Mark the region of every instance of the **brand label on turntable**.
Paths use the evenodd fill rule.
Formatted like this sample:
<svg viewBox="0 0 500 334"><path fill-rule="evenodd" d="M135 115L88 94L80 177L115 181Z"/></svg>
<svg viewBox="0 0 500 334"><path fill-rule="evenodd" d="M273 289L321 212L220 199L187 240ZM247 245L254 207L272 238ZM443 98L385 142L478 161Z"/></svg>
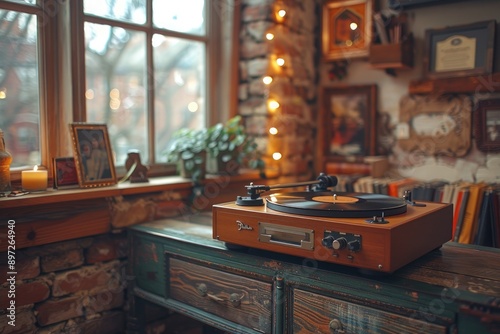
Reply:
<svg viewBox="0 0 500 334"><path fill-rule="evenodd" d="M253 227L249 226L250 225L245 224L238 220L239 221L236 221L238 228L239 231L244 230L253 230Z"/></svg>

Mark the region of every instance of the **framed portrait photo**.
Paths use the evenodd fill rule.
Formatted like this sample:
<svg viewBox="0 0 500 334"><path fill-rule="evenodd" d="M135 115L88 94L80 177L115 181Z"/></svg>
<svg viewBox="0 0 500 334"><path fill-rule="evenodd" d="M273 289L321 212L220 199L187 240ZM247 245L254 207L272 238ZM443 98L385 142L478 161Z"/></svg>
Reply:
<svg viewBox="0 0 500 334"><path fill-rule="evenodd" d="M375 156L376 146L376 138L375 134L376 122L377 89L376 85L361 85L357 86L337 87L326 87L323 92L323 102L321 122L320 127L324 133L320 133L320 138L323 138L323 155L326 161L349 161L368 156Z"/></svg>
<svg viewBox="0 0 500 334"><path fill-rule="evenodd" d="M491 100L482 100L478 102L474 113L475 129L475 138L478 149L484 152L496 152L500 151L500 99L493 99Z"/></svg>
<svg viewBox="0 0 500 334"><path fill-rule="evenodd" d="M325 60L339 60L348 58L365 57L369 56L369 48L372 36L372 0L329 0L324 3L322 10L322 44L323 56Z"/></svg>
<svg viewBox="0 0 500 334"><path fill-rule="evenodd" d="M60 157L53 159L53 170L54 188L59 189L70 188L74 188L79 186L78 176L74 157Z"/></svg>
<svg viewBox="0 0 500 334"><path fill-rule="evenodd" d="M94 187L107 186L116 184L116 177L113 158L113 154L110 143L106 124L76 123L70 123L70 129L72 137L76 169L80 187Z"/></svg>
<svg viewBox="0 0 500 334"><path fill-rule="evenodd" d="M492 73L493 67L493 57L495 38L495 32L496 24L494 20L479 22L470 24L436 29L428 29L425 34L426 44L426 51L424 57L424 68L425 76L430 79L463 76L480 75Z"/></svg>

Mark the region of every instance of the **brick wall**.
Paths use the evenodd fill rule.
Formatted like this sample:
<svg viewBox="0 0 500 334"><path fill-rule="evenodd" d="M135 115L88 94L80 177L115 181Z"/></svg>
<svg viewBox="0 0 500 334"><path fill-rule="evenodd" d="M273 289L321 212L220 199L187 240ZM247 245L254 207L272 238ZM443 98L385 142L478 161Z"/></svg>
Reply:
<svg viewBox="0 0 500 334"><path fill-rule="evenodd" d="M126 287L125 274L127 251L127 240L124 232L55 243L16 251L16 287L15 291L16 317L15 327L8 325L9 318L4 314L0 317L0 333L123 333L125 328L125 291ZM7 291L9 285L5 284L0 287L0 308L4 313L8 306ZM3 262L0 267L3 283L10 277L6 277L7 267ZM1 253L0 258L7 259L6 253Z"/></svg>
<svg viewBox="0 0 500 334"><path fill-rule="evenodd" d="M317 63L320 55L316 44L319 29L318 2L314 0L309 1L295 0L278 1L268 0L243 0L241 8L239 83L239 113L244 116L247 131L259 138L259 147L266 152L266 162L268 166L276 168L283 178L310 180L314 173L314 140L316 128L316 114L317 92L316 85L319 76L317 68ZM287 14L283 20L276 18L277 9L285 8ZM280 107L275 111L269 109L268 103L271 99L279 103ZM276 57L285 59L285 66L276 66ZM276 127L278 131L277 135L268 135L269 127ZM268 85L263 83L264 76L271 76L274 80ZM271 155L278 151L283 157L279 160L273 160ZM268 32L274 33L274 39L269 40L265 37Z"/></svg>

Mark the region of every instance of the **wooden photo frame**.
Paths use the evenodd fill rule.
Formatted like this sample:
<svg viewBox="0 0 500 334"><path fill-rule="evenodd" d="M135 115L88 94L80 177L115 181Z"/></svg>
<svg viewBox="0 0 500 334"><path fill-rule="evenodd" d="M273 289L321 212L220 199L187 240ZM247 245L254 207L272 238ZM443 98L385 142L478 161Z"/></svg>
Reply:
<svg viewBox="0 0 500 334"><path fill-rule="evenodd" d="M55 189L74 188L79 186L79 180L74 157L59 157L53 159L53 173L54 187Z"/></svg>
<svg viewBox="0 0 500 334"><path fill-rule="evenodd" d="M475 139L478 149L484 152L496 152L500 151L500 99L493 99L491 100L482 100L478 102L474 112L475 132Z"/></svg>
<svg viewBox="0 0 500 334"><path fill-rule="evenodd" d="M494 20L490 20L471 24L435 29L430 29L426 30L425 38L426 42L426 49L424 57L424 68L425 76L430 79L437 78L479 75L488 74L492 73L493 67L493 57L495 38L495 31L496 25Z"/></svg>
<svg viewBox="0 0 500 334"><path fill-rule="evenodd" d="M405 151L425 156L436 156L461 157L466 155L470 148L471 142L471 119L472 103L470 97L465 95L449 96L430 96L408 95L400 99L399 122L396 130L398 139L399 146Z"/></svg>
<svg viewBox="0 0 500 334"><path fill-rule="evenodd" d="M369 56L369 48L372 36L372 0L331 0L325 2L322 9L323 22L322 23L322 43L323 55L325 60L339 60L348 58L365 57Z"/></svg>
<svg viewBox="0 0 500 334"><path fill-rule="evenodd" d="M94 187L107 186L116 184L116 177L113 159L113 154L110 143L106 124L75 123L71 123L70 127L73 143L77 173L80 187Z"/></svg>
<svg viewBox="0 0 500 334"><path fill-rule="evenodd" d="M375 156L376 148L376 136L375 131L376 127L377 85L360 85L358 86L336 87L324 87L322 99L323 99L322 116L320 119L320 137L323 144L322 155L325 161L351 161L368 156Z"/></svg>

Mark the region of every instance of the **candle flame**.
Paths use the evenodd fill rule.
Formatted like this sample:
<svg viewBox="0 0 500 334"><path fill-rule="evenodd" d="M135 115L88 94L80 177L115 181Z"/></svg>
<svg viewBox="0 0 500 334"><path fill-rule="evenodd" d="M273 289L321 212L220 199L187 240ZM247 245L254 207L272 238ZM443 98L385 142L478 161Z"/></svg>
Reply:
<svg viewBox="0 0 500 334"><path fill-rule="evenodd" d="M36 165L35 165L33 170L36 171L38 170L38 166Z"/></svg>

